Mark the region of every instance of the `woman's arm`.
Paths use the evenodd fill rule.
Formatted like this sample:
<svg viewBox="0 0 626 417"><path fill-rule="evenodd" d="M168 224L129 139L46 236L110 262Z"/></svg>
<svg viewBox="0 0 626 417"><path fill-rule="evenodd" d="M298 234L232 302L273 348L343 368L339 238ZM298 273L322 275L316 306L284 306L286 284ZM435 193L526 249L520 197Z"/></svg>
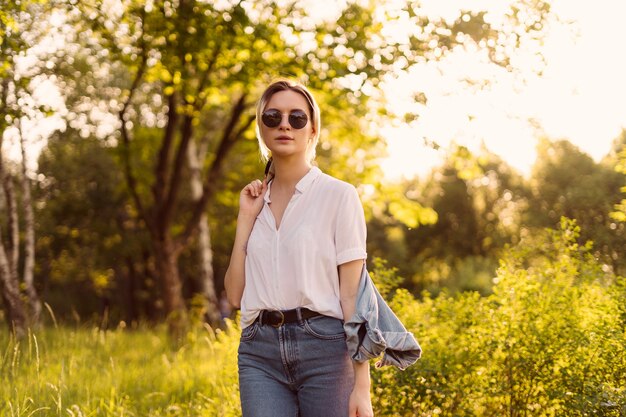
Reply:
<svg viewBox="0 0 626 417"><path fill-rule="evenodd" d="M241 307L240 306L245 284L245 263L247 243L255 221L264 204L264 195L267 190L267 180L262 181L256 180L249 184L241 191L240 198L240 206L234 243L229 265L224 278L224 282L227 298L231 305L237 308Z"/></svg>
<svg viewBox="0 0 626 417"><path fill-rule="evenodd" d="M373 417L373 412L371 402L370 390L371 382L370 384L369 362L362 362L353 361L355 377L355 384L350 397L349 408L349 417ZM339 266L340 291L340 298L344 321L348 321L355 312L358 289L364 260L355 260L343 264Z"/></svg>
<svg viewBox="0 0 626 417"><path fill-rule="evenodd" d="M230 259L229 266L225 274L224 283L228 301L234 308L240 308L241 300L245 284L245 271L244 267L245 263L247 241L251 232L256 216L253 217L240 214L237 219L237 225L235 239Z"/></svg>

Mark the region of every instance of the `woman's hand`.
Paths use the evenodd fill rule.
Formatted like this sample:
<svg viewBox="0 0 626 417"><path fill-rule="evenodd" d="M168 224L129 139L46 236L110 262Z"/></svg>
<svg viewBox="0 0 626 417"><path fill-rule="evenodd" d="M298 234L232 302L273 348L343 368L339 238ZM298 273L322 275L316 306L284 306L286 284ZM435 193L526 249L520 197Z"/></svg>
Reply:
<svg viewBox="0 0 626 417"><path fill-rule="evenodd" d="M267 190L267 176L262 182L258 179L251 182L243 188L240 194L239 214L252 217L256 217L260 212L264 203L264 196Z"/></svg>
<svg viewBox="0 0 626 417"><path fill-rule="evenodd" d="M357 380L349 399L349 417L374 417L371 401L369 384L359 384Z"/></svg>

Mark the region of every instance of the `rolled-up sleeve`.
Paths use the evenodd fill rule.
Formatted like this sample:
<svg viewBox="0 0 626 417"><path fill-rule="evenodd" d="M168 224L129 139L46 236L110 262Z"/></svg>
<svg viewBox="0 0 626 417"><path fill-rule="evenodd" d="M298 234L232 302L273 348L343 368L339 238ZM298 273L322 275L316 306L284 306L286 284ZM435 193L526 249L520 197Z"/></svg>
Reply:
<svg viewBox="0 0 626 417"><path fill-rule="evenodd" d="M366 250L366 226L363 208L356 189L352 186L347 188L338 208L335 230L335 242L337 266L358 259L366 259L367 255Z"/></svg>

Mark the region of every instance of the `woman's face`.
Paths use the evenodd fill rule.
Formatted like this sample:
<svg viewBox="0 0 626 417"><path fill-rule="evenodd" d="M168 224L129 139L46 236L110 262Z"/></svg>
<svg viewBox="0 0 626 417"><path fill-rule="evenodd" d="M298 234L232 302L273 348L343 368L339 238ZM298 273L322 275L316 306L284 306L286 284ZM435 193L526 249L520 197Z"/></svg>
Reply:
<svg viewBox="0 0 626 417"><path fill-rule="evenodd" d="M307 147L310 141L315 134L308 103L305 97L295 91L285 90L273 94L265 107L264 112L270 110L278 110L282 115L281 121L279 125L272 128L267 126L260 120L260 132L262 138L274 157L285 157L299 155L306 159L306 153ZM305 126L301 129L297 129L291 126L288 119L290 114L297 111L303 111L307 116L308 120Z"/></svg>

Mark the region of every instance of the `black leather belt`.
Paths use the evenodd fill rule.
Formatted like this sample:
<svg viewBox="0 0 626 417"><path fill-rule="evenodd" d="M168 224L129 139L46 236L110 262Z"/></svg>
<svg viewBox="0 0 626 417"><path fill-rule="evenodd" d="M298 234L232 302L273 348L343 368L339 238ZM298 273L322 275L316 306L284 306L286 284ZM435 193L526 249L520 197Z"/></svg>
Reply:
<svg viewBox="0 0 626 417"><path fill-rule="evenodd" d="M304 320L321 315L320 313L304 308L297 308L290 310L262 310L256 320L262 325L270 325L277 328L284 324L296 322L300 320ZM300 311L300 315L298 315L298 310Z"/></svg>

